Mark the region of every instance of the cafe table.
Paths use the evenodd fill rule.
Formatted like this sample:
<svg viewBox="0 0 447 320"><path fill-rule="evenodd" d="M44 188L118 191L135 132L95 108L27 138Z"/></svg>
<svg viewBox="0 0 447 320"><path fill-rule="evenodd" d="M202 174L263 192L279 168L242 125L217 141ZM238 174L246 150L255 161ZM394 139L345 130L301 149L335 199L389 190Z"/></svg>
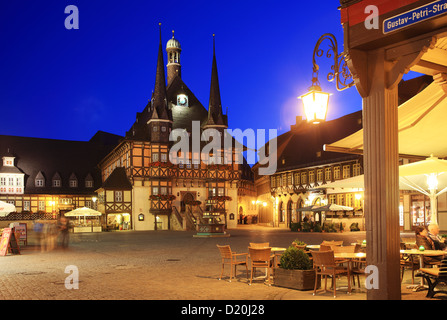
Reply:
<svg viewBox="0 0 447 320"><path fill-rule="evenodd" d="M423 256L434 256L445 255L447 252L440 250L426 250L410 249L408 250L400 250L401 255L402 254L413 255L417 255L419 258L419 264L420 268L424 268ZM424 280L422 276L420 285L411 285L406 288L413 288L415 292L426 287L424 285Z"/></svg>

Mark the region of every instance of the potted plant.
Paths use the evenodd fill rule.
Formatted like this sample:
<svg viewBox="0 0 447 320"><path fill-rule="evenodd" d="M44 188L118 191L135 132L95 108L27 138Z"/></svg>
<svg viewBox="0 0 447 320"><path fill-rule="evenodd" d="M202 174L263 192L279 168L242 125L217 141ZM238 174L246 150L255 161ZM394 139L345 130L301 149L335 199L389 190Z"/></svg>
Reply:
<svg viewBox="0 0 447 320"><path fill-rule="evenodd" d="M292 244L295 248L305 250L305 249L307 245L306 243L300 240L297 239L293 241Z"/></svg>
<svg viewBox="0 0 447 320"><path fill-rule="evenodd" d="M314 290L316 273L312 267L312 263L309 258L309 257L303 250L295 248L294 246L290 246L281 256L279 267L274 267L273 273L274 285L277 286L300 290ZM317 287L321 286L319 277Z"/></svg>

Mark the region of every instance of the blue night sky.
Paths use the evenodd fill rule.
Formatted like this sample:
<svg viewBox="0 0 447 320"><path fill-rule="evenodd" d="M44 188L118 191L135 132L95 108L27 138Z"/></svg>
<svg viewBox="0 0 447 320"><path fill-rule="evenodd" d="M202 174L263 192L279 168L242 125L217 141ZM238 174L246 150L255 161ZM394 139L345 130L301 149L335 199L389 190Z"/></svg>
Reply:
<svg viewBox="0 0 447 320"><path fill-rule="evenodd" d="M311 83L313 49L319 37L328 32L335 34L339 44L339 51L343 51L343 34L337 0L313 1L253 1L249 0L201 1L159 1L137 0L119 1L89 0L1 1L0 8L0 95L1 121L0 134L73 140L89 140L98 130L124 135L134 122L136 114L144 109L154 87L156 63L159 39L158 22L162 23L163 48L170 38L173 30L182 47L182 78L207 109L208 105L212 57L212 33L216 34L216 52L223 109L228 108L230 128L278 129L278 135L289 130L297 115L303 115L302 104L296 97L306 92ZM334 84L326 81L330 60L320 57L320 82L323 89L332 93L328 119L333 119L361 109L361 99L355 87L338 93ZM67 30L63 24L67 15L64 11L67 5L76 5L79 10L79 30Z"/></svg>

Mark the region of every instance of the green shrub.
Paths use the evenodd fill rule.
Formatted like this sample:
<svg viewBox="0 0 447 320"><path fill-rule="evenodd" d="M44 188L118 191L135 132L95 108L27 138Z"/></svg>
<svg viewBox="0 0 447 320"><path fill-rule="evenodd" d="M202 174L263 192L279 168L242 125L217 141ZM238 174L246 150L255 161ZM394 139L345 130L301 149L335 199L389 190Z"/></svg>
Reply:
<svg viewBox="0 0 447 320"><path fill-rule="evenodd" d="M303 246L307 245L306 243L300 240L296 239L292 242L296 244L296 245Z"/></svg>
<svg viewBox="0 0 447 320"><path fill-rule="evenodd" d="M353 231L360 231L360 229L358 225L358 223L352 223L350 226L350 230Z"/></svg>
<svg viewBox="0 0 447 320"><path fill-rule="evenodd" d="M311 223L309 222L303 222L302 225L302 231L305 232L310 232L312 227Z"/></svg>
<svg viewBox="0 0 447 320"><path fill-rule="evenodd" d="M307 270L312 269L312 264L310 260L308 255L302 250L300 250L292 246L290 246L282 255L280 261L280 267L284 269Z"/></svg>
<svg viewBox="0 0 447 320"><path fill-rule="evenodd" d="M313 229L314 232L321 232L322 230L321 226L317 223L315 223Z"/></svg>
<svg viewBox="0 0 447 320"><path fill-rule="evenodd" d="M291 231L296 232L300 230L301 230L301 223L299 222L294 222L296 223L291 223L290 227Z"/></svg>

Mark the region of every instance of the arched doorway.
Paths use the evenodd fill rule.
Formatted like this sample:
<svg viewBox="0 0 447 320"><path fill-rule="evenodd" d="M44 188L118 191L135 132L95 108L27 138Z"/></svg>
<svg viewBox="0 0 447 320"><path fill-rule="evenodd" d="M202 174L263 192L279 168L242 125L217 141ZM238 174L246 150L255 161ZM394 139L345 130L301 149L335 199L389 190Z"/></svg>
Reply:
<svg viewBox="0 0 447 320"><path fill-rule="evenodd" d="M315 212L314 215L314 222L315 222L321 225L321 212ZM319 206L323 205L321 203L321 199L322 198L318 197L313 201L313 205Z"/></svg>
<svg viewBox="0 0 447 320"><path fill-rule="evenodd" d="M289 200L287 204L287 222L289 229L290 227L290 225L292 221L292 216L293 212L292 207L293 209L293 204L292 200Z"/></svg>
<svg viewBox="0 0 447 320"><path fill-rule="evenodd" d="M302 198L300 198L297 203L297 205L296 209L303 208L304 206L304 202ZM303 212L301 211L297 211L297 222L299 222L303 220Z"/></svg>
<svg viewBox="0 0 447 320"><path fill-rule="evenodd" d="M182 200L180 204L181 208L181 212L185 212L186 208L186 204L192 201L194 201L194 195L188 192L189 193L185 193Z"/></svg>
<svg viewBox="0 0 447 320"><path fill-rule="evenodd" d="M285 210L282 200L279 204L278 209L278 217L279 223L283 223L285 220Z"/></svg>

